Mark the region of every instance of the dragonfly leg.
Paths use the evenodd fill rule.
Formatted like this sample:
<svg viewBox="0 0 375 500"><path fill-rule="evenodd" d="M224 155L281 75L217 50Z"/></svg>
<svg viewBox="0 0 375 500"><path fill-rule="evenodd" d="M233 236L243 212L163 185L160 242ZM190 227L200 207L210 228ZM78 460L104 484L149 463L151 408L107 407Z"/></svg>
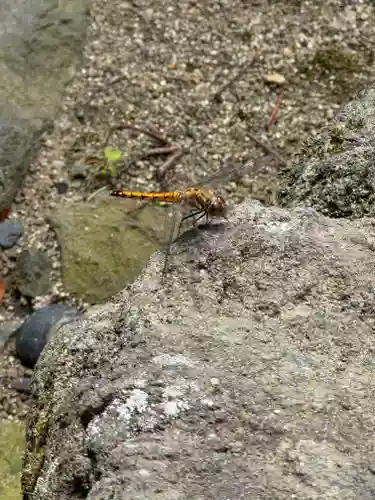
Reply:
<svg viewBox="0 0 375 500"><path fill-rule="evenodd" d="M196 215L202 214L202 216L206 215L204 211L203 214L201 208L200 210L193 212L189 214L182 218L181 223L182 223L186 220L190 218L195 217ZM196 220L198 220L202 217L198 217L200 218Z"/></svg>
<svg viewBox="0 0 375 500"><path fill-rule="evenodd" d="M197 215L200 215L197 220L194 221L194 225L203 217L206 215L208 219L208 215L205 211L199 210L193 212L182 218L179 224L177 234L175 240L177 240L181 232L181 229L184 221ZM167 273L168 267L168 261L170 254L171 247L173 240L173 235L174 231L172 230L166 250L163 269L162 274L162 283L163 283ZM176 211L175 214L177 213Z"/></svg>
<svg viewBox="0 0 375 500"><path fill-rule="evenodd" d="M194 225L195 227L197 223L198 223L205 215L208 223L209 219L208 213L204 212L203 213L202 212L198 218L194 220Z"/></svg>
<svg viewBox="0 0 375 500"><path fill-rule="evenodd" d="M191 213L182 218L180 222L176 238L177 240L179 236L180 235L182 226L185 220L189 219L190 218L194 217L202 212L203 211L199 210ZM194 221L194 226L196 222L197 221ZM198 220L201 218L200 216Z"/></svg>

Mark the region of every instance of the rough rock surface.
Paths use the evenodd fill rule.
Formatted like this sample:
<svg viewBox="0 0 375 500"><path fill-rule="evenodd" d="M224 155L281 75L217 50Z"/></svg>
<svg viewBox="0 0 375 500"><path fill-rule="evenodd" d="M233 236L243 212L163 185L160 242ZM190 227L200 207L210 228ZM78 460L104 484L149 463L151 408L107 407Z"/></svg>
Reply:
<svg viewBox="0 0 375 500"><path fill-rule="evenodd" d="M287 210L262 207L257 201L241 204L227 222L187 233L174 247L168 283L160 284L161 255L156 255L141 277L92 318L63 328L43 352L35 377L36 396L28 433L28 448L23 476L26 497L41 500L89 498L162 499L233 499L244 498L271 499L372 499L375 491L374 456L372 442L375 405L373 375L375 309L373 297L375 285L375 256L373 252L372 220L357 221L329 220L312 209Z"/></svg>
<svg viewBox="0 0 375 500"><path fill-rule="evenodd" d="M309 140L305 146L304 160L298 167L294 165L284 171L284 185L280 196L283 206L310 206L322 213L331 217L342 217L355 218L368 215L375 216L375 167L374 163L375 147L375 88L361 91L355 99L345 106L328 127Z"/></svg>

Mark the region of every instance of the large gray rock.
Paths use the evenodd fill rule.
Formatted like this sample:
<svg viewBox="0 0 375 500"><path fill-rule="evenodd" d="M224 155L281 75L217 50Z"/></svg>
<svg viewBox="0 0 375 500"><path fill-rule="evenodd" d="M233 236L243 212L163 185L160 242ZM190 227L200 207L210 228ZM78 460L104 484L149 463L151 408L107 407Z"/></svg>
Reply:
<svg viewBox="0 0 375 500"><path fill-rule="evenodd" d="M373 499L375 494L375 459L373 448L375 403L374 326L375 255L373 251L372 220L351 221L327 219L312 209L287 210L262 207L257 201L240 205L227 222L215 224L209 229L188 231L173 248L168 279L163 286L160 281L162 255L155 255L140 278L90 318L62 328L43 352L35 374L35 398L28 429L28 444L23 473L24 499L43 500L92 499L211 499L222 500Z"/></svg>
<svg viewBox="0 0 375 500"><path fill-rule="evenodd" d="M54 0L2 0L1 4L0 23L0 210L9 207L33 157L38 150L41 134L51 122L59 107L62 95L66 85L73 75L74 69L81 57L86 30L89 0L62 0L58 2Z"/></svg>
<svg viewBox="0 0 375 500"><path fill-rule="evenodd" d="M285 170L282 175L280 199L283 206L310 206L322 213L331 217L339 217L356 218L368 215L375 216L375 87L361 92L353 101L346 105L327 128L323 130L316 136L311 138L305 146L301 163Z"/></svg>

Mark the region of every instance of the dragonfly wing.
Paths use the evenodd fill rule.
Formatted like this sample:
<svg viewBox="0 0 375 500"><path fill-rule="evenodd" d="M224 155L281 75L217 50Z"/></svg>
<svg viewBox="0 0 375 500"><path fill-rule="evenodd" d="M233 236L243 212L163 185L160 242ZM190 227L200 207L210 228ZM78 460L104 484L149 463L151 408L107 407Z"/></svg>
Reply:
<svg viewBox="0 0 375 500"><path fill-rule="evenodd" d="M146 202L132 207L127 214L127 223L141 230L148 238L154 242L156 242L159 247L164 248L166 243L165 238L165 206L157 205L148 201Z"/></svg>
<svg viewBox="0 0 375 500"><path fill-rule="evenodd" d="M252 164L253 162L252 160L248 160L244 162L234 161L228 160L224 166L216 173L211 176L208 176L202 179L203 180L193 187L202 187L208 185L214 185L224 179L228 181L229 180L234 180L238 181L239 178L243 176Z"/></svg>

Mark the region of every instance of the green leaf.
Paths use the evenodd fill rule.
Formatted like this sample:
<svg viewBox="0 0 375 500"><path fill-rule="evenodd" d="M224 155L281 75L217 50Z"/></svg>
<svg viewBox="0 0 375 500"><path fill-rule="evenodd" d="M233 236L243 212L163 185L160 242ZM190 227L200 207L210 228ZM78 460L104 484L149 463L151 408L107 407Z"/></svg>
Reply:
<svg viewBox="0 0 375 500"><path fill-rule="evenodd" d="M104 154L107 161L110 162L114 162L120 160L121 156L121 151L115 148L107 147L104 150Z"/></svg>

